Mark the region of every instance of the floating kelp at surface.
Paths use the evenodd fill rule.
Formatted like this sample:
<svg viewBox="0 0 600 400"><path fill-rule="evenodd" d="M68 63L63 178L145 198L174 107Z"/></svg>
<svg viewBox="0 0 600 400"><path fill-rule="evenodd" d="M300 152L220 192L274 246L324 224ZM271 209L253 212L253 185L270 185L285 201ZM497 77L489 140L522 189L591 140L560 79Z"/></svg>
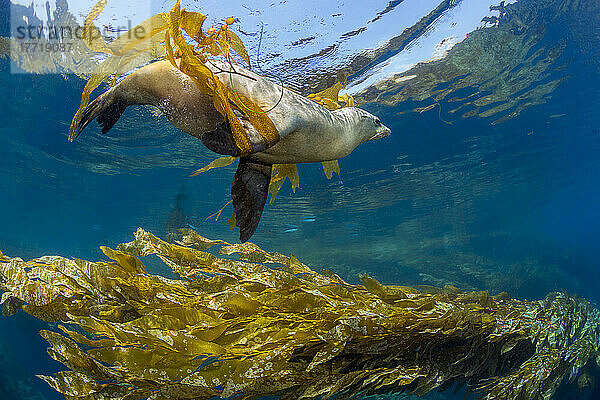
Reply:
<svg viewBox="0 0 600 400"><path fill-rule="evenodd" d="M41 334L50 344L49 355L65 365L69 370L41 377L68 399L169 399L227 397L256 398L273 393L287 399L341 398L396 391L409 391L421 394L456 383L469 385L487 399L523 398L548 400L563 382L580 382L600 361L600 313L585 300L562 293L549 294L544 300L528 302L510 299L506 292L493 297L484 292L465 293L456 288L385 286L367 276L361 277L364 285L349 285L331 271L315 272L292 256L267 252L252 243L234 244L206 238L185 229L177 245L168 243L139 228L132 242L119 245L117 250L100 247L111 262L91 262L48 255L28 262L6 256L0 263L3 314L12 315L21 309L45 321L62 321L61 333L42 330ZM156 255L182 278L173 280L149 274L138 257ZM206 251L219 245L219 253Z"/></svg>

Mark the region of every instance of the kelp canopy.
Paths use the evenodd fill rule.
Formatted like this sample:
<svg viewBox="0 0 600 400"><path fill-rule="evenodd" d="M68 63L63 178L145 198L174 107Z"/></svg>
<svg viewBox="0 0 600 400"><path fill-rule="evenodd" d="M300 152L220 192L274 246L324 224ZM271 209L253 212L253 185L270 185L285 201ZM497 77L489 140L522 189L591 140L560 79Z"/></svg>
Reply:
<svg viewBox="0 0 600 400"><path fill-rule="evenodd" d="M250 243L232 245L220 240L210 240L186 229L177 244L170 244L139 228L132 242L119 245L117 250L100 247L110 261L92 262L49 255L28 262L0 254L0 284L4 316L22 310L46 321L61 321L60 332L42 331L41 335L50 343L49 354L69 369L51 376L40 377L69 399L207 399L216 396L254 399L264 395L279 395L286 399L345 398L361 395L405 390L422 394L457 383L466 384L487 399L550 399L561 384L586 387L600 360L600 313L585 300L556 292L539 301L512 300L504 293L493 297L484 292L464 293L455 288L384 286L368 276L362 276L363 285L350 285L328 270L318 274L292 256L267 252ZM149 274L138 257L156 255L181 278L173 280Z"/></svg>

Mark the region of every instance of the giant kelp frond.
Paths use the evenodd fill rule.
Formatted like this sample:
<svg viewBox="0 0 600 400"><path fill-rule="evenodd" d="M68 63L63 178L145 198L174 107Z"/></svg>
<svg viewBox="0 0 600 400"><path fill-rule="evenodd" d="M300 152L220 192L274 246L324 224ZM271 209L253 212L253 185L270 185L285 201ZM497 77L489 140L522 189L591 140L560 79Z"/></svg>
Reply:
<svg viewBox="0 0 600 400"><path fill-rule="evenodd" d="M42 336L50 342L49 354L69 369L44 379L69 399L207 399L213 396L252 398L277 393L286 399L347 398L355 395L396 391L415 391L420 394L458 382L469 384L488 399L524 398L549 399L562 381L574 381L596 362L599 354L600 313L586 301L555 292L542 301L528 302L509 299L507 295L491 296L484 292L464 293L451 286L445 289L386 286L367 276L362 276L363 285L350 285L331 272L317 273L293 257L264 251L252 243L234 244L205 238L188 230L177 244L170 244L139 228L134 241L118 246L117 250L101 247L110 262L92 262L47 256L27 262L9 256L0 260L0 285L5 316L21 309L47 321L62 321L61 332L42 331ZM154 254L181 276L178 281L148 274L139 258Z"/></svg>
<svg viewBox="0 0 600 400"><path fill-rule="evenodd" d="M229 61L232 71L222 71L229 73L235 73L234 67L229 56L229 48L235 49L247 58L247 54L240 39L224 25L212 35L204 35L201 28L205 17L198 13L191 13L180 9L180 0L178 0L172 9L170 15L170 27L165 39L168 57L172 64L191 78L202 92L211 96L216 110L220 113L229 121L235 143L243 156L252 153L252 146L248 135L233 110L232 104L236 106L239 111L244 114L270 146L279 141L279 134L270 118L252 101L224 85L215 75L206 64L212 56L223 56ZM188 43L183 35L184 31L195 38L196 43ZM175 50L181 55L180 63L175 63ZM171 37L177 49L171 47ZM185 15L192 15L192 18L188 18L186 23Z"/></svg>
<svg viewBox="0 0 600 400"><path fill-rule="evenodd" d="M354 98L347 94L340 95L339 92L346 87L346 83L338 82L330 87L320 92L316 93L309 94L307 97L330 110L335 110L344 107L354 107L355 105Z"/></svg>

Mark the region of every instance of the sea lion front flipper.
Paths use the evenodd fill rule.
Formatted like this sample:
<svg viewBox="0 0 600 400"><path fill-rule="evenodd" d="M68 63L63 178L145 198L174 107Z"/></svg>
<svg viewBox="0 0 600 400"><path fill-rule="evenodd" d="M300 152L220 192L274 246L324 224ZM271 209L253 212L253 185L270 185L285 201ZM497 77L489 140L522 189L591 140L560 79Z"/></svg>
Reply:
<svg viewBox="0 0 600 400"><path fill-rule="evenodd" d="M204 145L210 150L219 154L237 157L241 155L240 149L235 145L229 121L226 119L225 121L218 123L215 130L206 132L202 134L201 139Z"/></svg>
<svg viewBox="0 0 600 400"><path fill-rule="evenodd" d="M240 149L236 146L229 121L226 118L224 122L218 123L216 129L202 134L201 139L205 146L218 154L229 155L237 157L241 155ZM250 140L252 147L252 153L263 151L267 148L268 144L256 129L244 115L237 110L234 110L234 113L243 127Z"/></svg>
<svg viewBox="0 0 600 400"><path fill-rule="evenodd" d="M239 163L238 168L233 179L231 193L236 219L236 224L240 229L240 241L245 242L253 235L259 223L261 217L268 193L268 189L271 176L272 165L268 165L251 162L245 157L241 157Z"/></svg>

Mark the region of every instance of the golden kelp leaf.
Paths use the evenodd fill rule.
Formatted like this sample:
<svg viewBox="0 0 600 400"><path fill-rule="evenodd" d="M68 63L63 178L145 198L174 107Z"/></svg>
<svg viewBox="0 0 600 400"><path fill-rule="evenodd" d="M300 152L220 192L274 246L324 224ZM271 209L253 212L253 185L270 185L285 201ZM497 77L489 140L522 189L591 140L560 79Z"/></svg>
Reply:
<svg viewBox="0 0 600 400"><path fill-rule="evenodd" d="M413 111L415 112L422 113L430 110L434 108L439 103L435 103L424 107L415 108Z"/></svg>
<svg viewBox="0 0 600 400"><path fill-rule="evenodd" d="M283 177L287 177L290 181L292 186L292 189L295 193L295 189L299 186L299 180L297 166L296 164L279 164L278 175Z"/></svg>
<svg viewBox="0 0 600 400"><path fill-rule="evenodd" d="M91 50L104 53L116 57L127 57L131 58L142 52L147 52L151 48L160 46L162 39L158 34L168 28L169 16L167 13L160 13L151 17L122 34L109 44L106 44L100 34L94 26L90 19L91 15L85 20L90 22L90 29L96 29L97 33L91 33L95 39L93 43L94 47L90 47ZM135 48L143 44L145 47ZM103 6L96 11L102 11ZM129 72L128 68L122 72ZM149 41L151 43L144 43Z"/></svg>
<svg viewBox="0 0 600 400"><path fill-rule="evenodd" d="M347 94L339 95L339 93L347 84L339 81L335 85L322 91L317 93L309 94L307 97L318 103L322 105L331 111L344 107L355 107L355 102L353 97Z"/></svg>
<svg viewBox="0 0 600 400"><path fill-rule="evenodd" d="M253 150L251 142L248 134L236 115L235 115L229 101L230 100L234 101L232 92L217 78L216 83L219 90L217 96L214 96L215 104L220 104L225 111L226 118L230 125L234 141L241 152L241 156L245 156L251 154ZM261 130L261 126L255 126L260 134Z"/></svg>
<svg viewBox="0 0 600 400"><path fill-rule="evenodd" d="M81 100L79 108L76 113L70 125L69 132L68 140L72 142L75 137L77 127L81 121L82 115L85 109L89 103L89 99L92 91L98 87L104 80L110 76L110 73L100 73L98 74L93 74L86 84L83 91ZM117 66L109 60L105 61L106 65L106 70L109 70Z"/></svg>
<svg viewBox="0 0 600 400"><path fill-rule="evenodd" d="M280 179L276 179L276 180L272 178L269 184L268 192L271 194L270 200L270 204L273 204L278 193L283 185L284 181L284 179L278 178Z"/></svg>
<svg viewBox="0 0 600 400"><path fill-rule="evenodd" d="M55 373L55 377L39 376L42 379L52 387L56 391L65 395L65 397L70 397L91 396L101 390L102 386L85 374L72 371L63 371Z"/></svg>
<svg viewBox="0 0 600 400"><path fill-rule="evenodd" d="M179 67L181 71L188 75L194 82L202 92L212 96L214 105L217 111L222 114L226 118L230 125L234 142L239 149L242 156L249 155L252 151L252 146L248 135L230 106L229 101L228 90L220 80L214 76L212 72L196 54L192 46L186 42L180 30L180 21L181 17L180 0L178 0L171 10L170 15L170 33L182 54L182 59Z"/></svg>
<svg viewBox="0 0 600 400"><path fill-rule="evenodd" d="M214 160L203 168L197 170L189 176L195 176L199 174L207 171L214 168L220 168L225 167L233 163L237 158L232 156L224 156L226 157L221 157Z"/></svg>
<svg viewBox="0 0 600 400"><path fill-rule="evenodd" d="M251 100L228 88L205 66L203 62L194 51L193 47L186 42L179 30L181 16L179 0L172 9L170 15L171 26L170 32L178 47L182 52L181 70L192 78L202 92L212 96L215 108L227 119L230 124L233 138L236 145L240 150L242 156L250 154L253 149L248 135L231 107L230 102L236 105L267 142L271 145L275 144L279 139L279 133L269 117ZM243 45L236 34L228 35L222 31L214 38L206 36L202 42L206 41L209 51L216 55L221 53L214 48L216 39L227 55L230 39L237 51L244 52Z"/></svg>
<svg viewBox="0 0 600 400"><path fill-rule="evenodd" d="M205 48L205 51L209 53L210 55L215 56L219 56L223 55L223 50L222 48L216 40L215 40L208 42Z"/></svg>
<svg viewBox="0 0 600 400"><path fill-rule="evenodd" d="M230 244L221 240L212 240L204 237L200 235L195 231L190 229L182 229L183 234L181 239L177 243L183 246L192 247L199 250L203 251L215 245L226 245Z"/></svg>
<svg viewBox="0 0 600 400"><path fill-rule="evenodd" d="M170 23L169 33L181 53L182 59L179 67L173 60L173 65L177 67L192 78L201 91L206 94L213 95L216 90L216 78L212 72L195 53L192 46L185 41L180 29L180 1L178 1L171 10L169 17ZM174 55L169 48L170 57L174 59ZM220 113L224 111L218 109ZM171 42L167 40L166 44Z"/></svg>
<svg viewBox="0 0 600 400"><path fill-rule="evenodd" d="M371 277L367 274L358 275L361 281L368 291L374 294L383 299L386 297L386 292L384 286L382 285L376 280Z"/></svg>
<svg viewBox="0 0 600 400"><path fill-rule="evenodd" d="M313 97L322 98L320 99L326 98L330 100L336 101L338 99L338 95L340 91L341 90L346 86L345 84L340 82L336 82L334 85L320 92L315 93L308 96L309 98Z"/></svg>
<svg viewBox="0 0 600 400"><path fill-rule="evenodd" d="M296 164L274 164L272 168L272 173L268 191L271 195L270 204L274 204L273 203L286 178L289 179L292 186L292 189L295 193L295 189L299 186L299 178Z"/></svg>
<svg viewBox="0 0 600 400"><path fill-rule="evenodd" d="M101 251L109 258L115 261L128 272L133 274L140 273L145 273L146 269L142 263L137 257L117 251L105 246L100 246Z"/></svg>
<svg viewBox="0 0 600 400"><path fill-rule="evenodd" d="M184 9L181 12L180 27L185 30L188 35L196 41L200 42L205 36L202 30L203 23L206 19L206 16L200 13L196 12L189 12Z"/></svg>
<svg viewBox="0 0 600 400"><path fill-rule="evenodd" d="M115 55L105 42L100 32L93 23L93 20L100 15L107 3L107 0L99 0L94 6L88 16L86 17L82 33L82 40L92 51L101 52Z"/></svg>
<svg viewBox="0 0 600 400"><path fill-rule="evenodd" d="M235 212L232 212L232 214L228 221L227 222L228 225L232 230L235 229L236 223L236 216Z"/></svg>
<svg viewBox="0 0 600 400"><path fill-rule="evenodd" d="M267 142L269 147L275 144L279 141L280 137L279 133L274 124L264 111L248 98L234 91L227 89L229 94L229 98L244 114L250 122L258 131L262 138Z"/></svg>
<svg viewBox="0 0 600 400"><path fill-rule="evenodd" d="M225 35L228 44L235 52L237 54L247 63L248 67L250 67L250 59L246 49L242 41L237 34L228 29L221 34Z"/></svg>
<svg viewBox="0 0 600 400"><path fill-rule="evenodd" d="M223 30L220 30L216 36L216 44L218 44L218 48L219 48L221 53L226 57L229 57L230 52L228 51L230 50L229 43L225 34Z"/></svg>
<svg viewBox="0 0 600 400"><path fill-rule="evenodd" d="M320 104L331 111L341 108L342 106L337 102L338 98L339 91L343 89L346 85L338 81L336 84L322 91L317 93L310 94L306 97ZM346 106L350 105L347 102Z"/></svg>
<svg viewBox="0 0 600 400"><path fill-rule="evenodd" d="M341 182L340 170L338 160L331 160L333 161L328 161L322 162L323 169L327 179L332 179L334 171L337 174Z"/></svg>
<svg viewBox="0 0 600 400"><path fill-rule="evenodd" d="M0 303L2 306L2 315L6 317L11 316L19 312L22 308L24 304L24 301L8 292L4 292L1 299Z"/></svg>
<svg viewBox="0 0 600 400"><path fill-rule="evenodd" d="M74 341L56 332L46 330L42 330L38 333L50 344L49 355L54 359L64 364L69 368L76 370L84 370L93 373L96 377L101 376L107 378L112 375L110 370L105 368L80 349Z"/></svg>
<svg viewBox="0 0 600 400"><path fill-rule="evenodd" d="M345 103L344 107L355 107L355 102L353 97L347 94L343 94L338 96L338 102L341 102Z"/></svg>
<svg viewBox="0 0 600 400"><path fill-rule="evenodd" d="M162 37L157 34L167 29L169 25L169 13L159 13L142 22L135 27L121 35L110 44L110 47L116 52L122 55L125 55L143 42L150 40L153 42L150 46L156 46L160 45L162 41ZM143 36L139 36L139 32L144 32Z"/></svg>
<svg viewBox="0 0 600 400"><path fill-rule="evenodd" d="M318 102L322 105L329 110L333 111L334 110L341 108L340 104L333 100L326 98L320 98L322 99Z"/></svg>

